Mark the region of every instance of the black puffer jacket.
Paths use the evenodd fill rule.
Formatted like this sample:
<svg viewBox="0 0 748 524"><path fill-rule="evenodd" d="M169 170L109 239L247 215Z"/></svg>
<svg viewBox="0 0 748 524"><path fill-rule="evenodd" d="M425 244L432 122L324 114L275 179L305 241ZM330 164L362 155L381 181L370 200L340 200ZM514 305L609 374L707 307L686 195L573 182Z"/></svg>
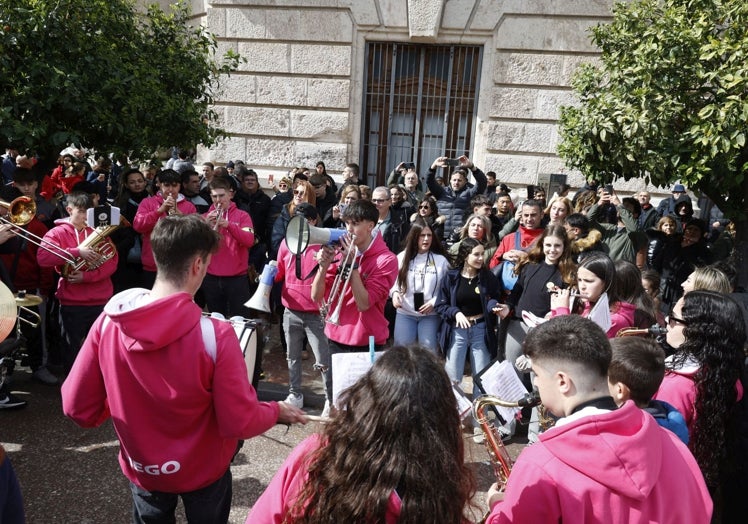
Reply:
<svg viewBox="0 0 748 524"><path fill-rule="evenodd" d="M444 215L447 218L444 226L444 239L449 238L455 230L461 228L464 224L464 220L465 210L469 208L470 201L475 195L484 193L487 185L487 180L485 175L479 168L475 168L472 172L476 182L472 187L464 186L459 192L455 193L450 186L440 186L436 181L436 170L429 169L427 176L427 185L431 193L437 201L438 210L440 215Z"/></svg>

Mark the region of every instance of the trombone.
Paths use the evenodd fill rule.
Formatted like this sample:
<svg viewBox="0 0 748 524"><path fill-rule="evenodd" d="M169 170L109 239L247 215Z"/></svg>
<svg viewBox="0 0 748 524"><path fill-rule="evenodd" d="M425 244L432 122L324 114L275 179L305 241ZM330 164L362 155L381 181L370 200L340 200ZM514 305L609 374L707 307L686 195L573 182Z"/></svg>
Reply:
<svg viewBox="0 0 748 524"><path fill-rule="evenodd" d="M8 211L7 217L0 215L0 223L4 223L10 225L15 235L35 245L64 260L68 263L74 264L76 261L74 257L61 247L53 243L38 236L24 228L36 215L36 204L32 198L25 196L20 196L9 203L4 201L0 200L0 207L6 208Z"/></svg>

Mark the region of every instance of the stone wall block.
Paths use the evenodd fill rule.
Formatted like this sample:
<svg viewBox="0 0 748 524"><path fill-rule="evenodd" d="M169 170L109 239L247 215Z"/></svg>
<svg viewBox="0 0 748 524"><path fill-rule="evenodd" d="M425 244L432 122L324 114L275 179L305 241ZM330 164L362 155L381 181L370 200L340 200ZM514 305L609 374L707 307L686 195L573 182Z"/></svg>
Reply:
<svg viewBox="0 0 748 524"><path fill-rule="evenodd" d="M260 139L250 138L246 140L246 153L245 161L251 165L276 166L291 166L296 165L294 162L294 153L295 141L284 139Z"/></svg>
<svg viewBox="0 0 748 524"><path fill-rule="evenodd" d="M485 159L485 167L483 167L484 172L493 171L497 173L497 180L512 185L524 185L536 180L538 171L538 158L530 156L515 156L503 154L487 153Z"/></svg>
<svg viewBox="0 0 748 524"><path fill-rule="evenodd" d="M231 38L258 39L262 39L266 37L266 11L261 9L245 8L240 9L226 9L226 32L225 36Z"/></svg>
<svg viewBox="0 0 748 524"><path fill-rule="evenodd" d="M556 18L555 17L543 18L519 15L507 15L497 31L496 46L500 49L518 49L544 51L592 52L596 50L590 41L589 29L601 21L592 19Z"/></svg>
<svg viewBox="0 0 748 524"><path fill-rule="evenodd" d="M347 162L347 145L338 143L312 142L302 142L300 141L295 144L294 162L288 165L297 165L313 167L317 161L323 161L328 171L332 170L337 171L343 169Z"/></svg>
<svg viewBox="0 0 748 524"><path fill-rule="evenodd" d="M290 130L291 136L308 139L325 140L333 140L346 136L348 128L348 112L291 110L290 115Z"/></svg>
<svg viewBox="0 0 748 524"><path fill-rule="evenodd" d="M226 32L226 10L221 8L211 8L207 10L206 17L204 21L206 28L208 31L217 35L224 35Z"/></svg>
<svg viewBox="0 0 748 524"><path fill-rule="evenodd" d="M537 92L533 89L529 89L505 87L494 87L491 92L490 116L496 118L522 118L529 119L534 117L535 109L537 102Z"/></svg>
<svg viewBox="0 0 748 524"><path fill-rule="evenodd" d="M257 103L262 104L275 105L302 106L306 106L306 84L305 79L289 77L274 77L257 77Z"/></svg>
<svg viewBox="0 0 748 524"><path fill-rule="evenodd" d="M408 25L411 39L415 37L434 39L437 37L444 5L444 0L407 0L408 12Z"/></svg>
<svg viewBox="0 0 748 524"><path fill-rule="evenodd" d="M339 46L305 44L291 45L291 73L312 75L317 74L339 76L350 76L351 68L351 57L352 49L349 47Z"/></svg>
<svg viewBox="0 0 748 524"><path fill-rule="evenodd" d="M247 75L235 73L228 77L222 77L222 83L217 99L223 102L242 103L254 104L256 101L256 77L253 75Z"/></svg>
<svg viewBox="0 0 748 524"><path fill-rule="evenodd" d="M387 27L400 28L404 28L408 26L408 12L406 2L399 0L380 0L378 1L382 19L383 25Z"/></svg>
<svg viewBox="0 0 748 524"><path fill-rule="evenodd" d="M230 137L217 143L211 150L209 157L213 162L224 163L230 160L244 159L246 154L246 139L242 137Z"/></svg>
<svg viewBox="0 0 748 524"><path fill-rule="evenodd" d="M250 135L271 136L288 137L290 133L290 110L281 108L243 107L228 107L226 113L228 122L230 123L232 132L240 134Z"/></svg>
<svg viewBox="0 0 748 524"><path fill-rule="evenodd" d="M349 106L350 91L350 80L320 79L308 79L308 94L307 105L311 107L346 108Z"/></svg>
<svg viewBox="0 0 748 524"><path fill-rule="evenodd" d="M554 153L558 142L557 126L553 124L538 124L518 122L489 122L486 140L486 149L491 150L544 153Z"/></svg>
<svg viewBox="0 0 748 524"><path fill-rule="evenodd" d="M561 55L546 55L526 53L499 52L495 54L494 71L494 82L502 84L535 85L564 85L564 61Z"/></svg>
<svg viewBox="0 0 748 524"><path fill-rule="evenodd" d="M447 29L457 29L461 30L466 28L472 12L476 3L486 3L479 0L450 0L444 4L444 10L441 22L441 27ZM475 28L476 19L474 20L471 29ZM497 12L495 5L491 12ZM489 2L494 4L497 2Z"/></svg>
<svg viewBox="0 0 748 524"><path fill-rule="evenodd" d="M283 43L249 42L240 42L238 52L243 56L247 58L248 62L241 65L239 70L253 72L282 73L286 73L290 72L289 56L290 52L289 48L289 44Z"/></svg>
<svg viewBox="0 0 748 524"><path fill-rule="evenodd" d="M319 42L351 43L353 40L353 33L354 29L349 12L344 11L318 10L319 11L304 11L301 17L300 28L301 34L312 35L310 38L303 38L306 40L313 40Z"/></svg>

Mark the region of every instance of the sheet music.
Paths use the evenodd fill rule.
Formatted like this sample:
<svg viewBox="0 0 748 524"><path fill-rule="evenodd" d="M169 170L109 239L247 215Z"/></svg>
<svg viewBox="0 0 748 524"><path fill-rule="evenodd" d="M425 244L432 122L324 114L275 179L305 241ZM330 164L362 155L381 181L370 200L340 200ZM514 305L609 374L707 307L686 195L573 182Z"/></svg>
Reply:
<svg viewBox="0 0 748 524"><path fill-rule="evenodd" d="M483 389L487 394L496 396L509 402L517 401L525 396L528 392L514 369L513 365L507 360L500 362L495 362L487 369L482 372L480 376L481 385ZM508 421L514 418L521 408L509 408L500 406L496 406L496 408L503 419Z"/></svg>
<svg viewBox="0 0 748 524"><path fill-rule="evenodd" d="M338 353L332 355L333 403L337 408L341 408L338 402L340 394L346 389L351 386L364 374L373 366L369 352L361 353ZM384 352L375 352L375 360L380 357Z"/></svg>
<svg viewBox="0 0 748 524"><path fill-rule="evenodd" d="M472 402L467 398L465 394L462 390L459 384L453 384L452 386L453 392L457 401L458 410L461 420L465 419L467 417L472 414Z"/></svg>
<svg viewBox="0 0 748 524"><path fill-rule="evenodd" d="M607 293L603 293L591 310L587 317L590 321L591 320L603 329L603 331L607 333L612 324L610 316L610 308Z"/></svg>

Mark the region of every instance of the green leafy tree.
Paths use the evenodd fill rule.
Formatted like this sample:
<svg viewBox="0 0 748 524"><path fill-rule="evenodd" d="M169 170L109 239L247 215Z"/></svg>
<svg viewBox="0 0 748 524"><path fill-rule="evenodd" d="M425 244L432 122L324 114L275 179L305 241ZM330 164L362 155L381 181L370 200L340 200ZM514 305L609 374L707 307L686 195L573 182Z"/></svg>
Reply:
<svg viewBox="0 0 748 524"><path fill-rule="evenodd" d="M746 213L748 198L748 145L746 139L748 116L748 2L741 0L638 0L615 5L613 22L592 29L593 40L602 52L599 64L580 67L572 83L580 105L561 109L559 153L570 166L598 180L645 178L661 188L679 180L713 200L726 215L737 222L739 239L744 241L748 232Z"/></svg>
<svg viewBox="0 0 748 524"><path fill-rule="evenodd" d="M0 9L0 140L23 151L55 159L58 152L72 142L104 152L126 153L135 158L148 159L159 147L211 145L226 134L217 126L217 115L211 108L220 79L238 67L240 57L231 51L218 58L216 39L202 27L189 24L189 8L185 2L174 4L167 13L155 5L139 10L132 0L1 0Z"/></svg>

